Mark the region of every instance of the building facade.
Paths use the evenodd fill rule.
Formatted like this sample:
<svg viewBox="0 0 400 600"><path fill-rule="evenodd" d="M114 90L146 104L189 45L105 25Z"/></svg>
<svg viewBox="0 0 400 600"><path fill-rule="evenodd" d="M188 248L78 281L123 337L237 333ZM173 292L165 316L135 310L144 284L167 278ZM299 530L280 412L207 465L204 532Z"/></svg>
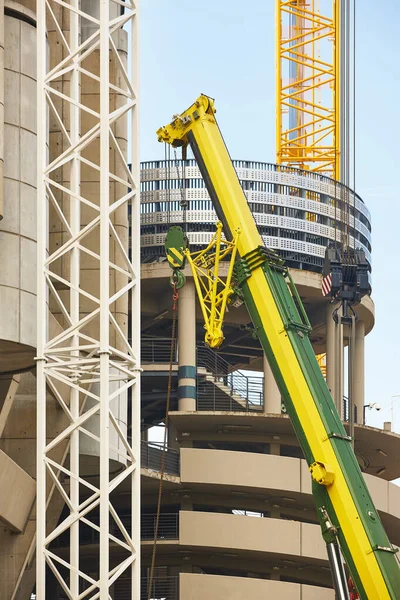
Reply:
<svg viewBox="0 0 400 600"><path fill-rule="evenodd" d="M142 164L142 411L141 470L142 492L142 599L191 600L229 598L304 600L333 598L329 567L314 509L309 473L275 383L244 306L230 309L226 317L224 345L217 353L204 346L201 314L189 271L185 286L179 291L176 339L172 345L173 318L169 268L165 260L163 245L169 224L182 224L194 249L204 247L211 238L216 217L196 164L190 161L154 161ZM0 82L0 141L0 234L0 298L3 316L0 320L0 600L29 600L35 585L35 554L36 398L34 370L36 328L35 291L36 221L36 107L35 2L5 0L0 10ZM321 295L321 273L326 245L340 242L344 229L350 228L350 242L363 248L370 263L371 221L367 207L357 195L325 177L258 162L235 161L238 175L266 245L277 250L288 263L314 329L311 336L316 355L326 355L326 376L330 387L333 373L343 360L346 331L338 337L332 317L333 308ZM388 430L379 430L363 425L364 339L375 323L372 299L366 297L358 308L355 368L357 373L355 451L383 521L394 544L400 544L400 491L390 481L400 476L400 437ZM95 527L80 527L81 562L95 580L98 576L98 539L95 514L90 516ZM89 437L81 443L81 476L93 482L98 474L98 449ZM63 429L66 419L48 390L49 438ZM165 423L169 373L171 384L167 446L164 456L153 426ZM130 525L129 489L122 490L112 499L123 524ZM130 599L128 576L119 580L109 591L116 600ZM87 197L95 201L99 175L87 172L82 186ZM89 81L82 77L82 95L94 110L100 101ZM68 556L70 541L67 535L58 538L51 548L61 561ZM54 526L64 514L62 497L55 495L48 514ZM68 598L49 571L47 597L56 600ZM49 153L55 153L62 137L58 123L50 121ZM120 427L129 427L129 398L118 409ZM95 286L96 277L89 263L82 263L84 285ZM115 36L120 60L127 60L125 35ZM115 318L127 325L128 304L116 307ZM49 243L55 247L66 231L54 227ZM64 318L53 304L51 326L58 328ZM161 478L164 484L156 537L157 503ZM49 45L58 48L53 24L49 26ZM335 390L346 418L343 386ZM128 215L122 214L118 225L128 232ZM111 472L118 473L119 461L110 456ZM150 574L155 537L156 561L151 583ZM127 124L118 133L125 142ZM68 37L69 22L65 19L63 33ZM111 552L112 561L119 551L116 543ZM68 493L69 481L65 477L61 482ZM85 36L91 36L90 24L86 23ZM55 83L61 87L69 82L65 78ZM84 119L82 133L90 125ZM61 182L67 173L58 173ZM87 7L92 0L81 0Z"/></svg>
<svg viewBox="0 0 400 600"><path fill-rule="evenodd" d="M174 599L271 597L286 599L334 598L327 556L314 509L310 476L292 427L282 405L280 395L244 307L230 308L224 326L225 342L217 353L205 346L203 323L190 272L186 270L186 283L179 292L177 340L172 362L172 390L163 491L156 549L156 562L150 597ZM193 161L159 161L142 163L142 358L143 370L142 546L144 591L148 588L154 540L161 461L161 448L152 441L152 426L165 420L172 324L170 270L164 258L163 244L169 223L184 226L192 249L202 248L209 242L217 219L199 172ZM311 338L316 354L325 356L321 363L329 384L329 369L337 368L337 347L333 344L338 335L332 315L334 308L321 294L322 269L326 245L339 242L350 213L351 243L363 249L371 265L371 224L369 212L362 199L325 177L258 162L233 161L243 188L266 245L277 250L288 263L313 327ZM374 325L374 309L371 297L365 297L357 309L355 372L359 382L355 396L355 451L381 516L395 545L400 539L400 514L395 504L400 498L399 488L389 482L400 473L393 451L400 441L393 433L364 426L364 338ZM336 392L341 395L342 419L348 418L344 388ZM347 330L341 332L339 355L343 358ZM349 212L342 198L351 198Z"/></svg>

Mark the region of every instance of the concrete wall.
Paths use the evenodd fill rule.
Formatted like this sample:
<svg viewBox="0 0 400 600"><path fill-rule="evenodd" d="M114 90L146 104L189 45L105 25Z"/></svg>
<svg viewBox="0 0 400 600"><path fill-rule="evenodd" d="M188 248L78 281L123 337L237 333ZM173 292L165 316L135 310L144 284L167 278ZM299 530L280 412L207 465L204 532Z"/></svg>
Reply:
<svg viewBox="0 0 400 600"><path fill-rule="evenodd" d="M3 64L1 51L2 41L0 37L0 72L4 77L5 98L4 111L4 182L2 174L3 120L1 82L0 87L0 194L3 198L3 219L0 223L0 304L2 308L2 318L0 322L0 371L20 371L27 367L33 366L34 350L36 343L36 31L33 25L13 16L5 15L5 47ZM15 2L12 7L19 7Z"/></svg>
<svg viewBox="0 0 400 600"><path fill-rule="evenodd" d="M305 460L266 454L205 449L181 448L181 484L189 484L193 483L231 486L237 488L246 488L250 490L275 490L285 492L298 492L311 495L311 478ZM394 484L369 474L363 474L377 509L400 520L400 488ZM400 536L400 521L396 529L396 535Z"/></svg>
<svg viewBox="0 0 400 600"><path fill-rule="evenodd" d="M265 600L269 598L276 600L334 600L335 595L332 590L306 585L276 581L251 578L182 573L180 573L180 600L219 600L223 599L236 600L250 599L255 600Z"/></svg>
<svg viewBox="0 0 400 600"><path fill-rule="evenodd" d="M183 545L212 548L233 549L240 551L248 551L272 553L276 553L293 556L299 556L316 559L320 561L327 561L326 547L321 535L319 525L269 518L262 518L216 513L180 511L180 530L179 543Z"/></svg>
<svg viewBox="0 0 400 600"><path fill-rule="evenodd" d="M19 533L23 531L26 525L31 508L35 499L36 491L36 482L8 456L4 452L0 450L0 520L13 530Z"/></svg>
<svg viewBox="0 0 400 600"><path fill-rule="evenodd" d="M205 483L238 486L243 486L251 488L302 491L301 479L303 474L300 468L300 459L269 455L243 452L214 450L203 450L187 448L181 448L181 483ZM306 472L307 480L311 477Z"/></svg>

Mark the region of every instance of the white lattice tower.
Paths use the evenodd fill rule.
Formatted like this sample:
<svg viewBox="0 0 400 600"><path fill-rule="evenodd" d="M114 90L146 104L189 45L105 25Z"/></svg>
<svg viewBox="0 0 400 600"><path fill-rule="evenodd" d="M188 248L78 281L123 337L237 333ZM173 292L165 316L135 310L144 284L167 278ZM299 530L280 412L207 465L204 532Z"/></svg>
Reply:
<svg viewBox="0 0 400 600"><path fill-rule="evenodd" d="M78 0L38 0L38 157L37 404L37 600L46 599L46 569L52 573L69 599L108 600L113 597L112 586L122 574L132 573L132 598L139 599L140 513L140 471L139 464L140 432L140 288L138 120L138 0L99 0L95 4ZM80 532L82 527L89 528L99 540L97 564L87 573L80 555ZM89 478L81 470L81 440L86 437L99 448L98 474ZM66 417L61 431L49 431L47 395L51 395ZM115 496L122 487L125 495L130 493L130 527L121 521L113 504ZM131 441L112 410L128 393ZM121 27L129 30L129 70L117 49L115 39ZM130 142L132 169L128 168L126 150L117 133L126 126L128 114L131 125ZM58 524L47 518L48 506L56 494L65 506ZM48 158L49 122L57 125L61 137L57 152ZM99 97L99 109L94 109L82 93L82 78L91 83ZM129 254L127 238L119 224L119 214L128 219L128 209L131 215L131 259ZM95 194L82 184L82 169L96 174ZM49 245L49 212L53 226L58 219L60 234L59 243ZM129 298L130 327L119 317L118 306ZM66 556L57 551L57 539L69 537L69 551ZM82 263L91 263L93 276L82 276ZM120 471L110 470L110 457L117 457ZM57 327L50 327L50 309L57 314ZM47 28L52 30L52 43L48 44ZM111 106L110 97L117 97L118 101ZM97 431L93 432L93 419L97 420ZM84 25L89 34L82 36Z"/></svg>

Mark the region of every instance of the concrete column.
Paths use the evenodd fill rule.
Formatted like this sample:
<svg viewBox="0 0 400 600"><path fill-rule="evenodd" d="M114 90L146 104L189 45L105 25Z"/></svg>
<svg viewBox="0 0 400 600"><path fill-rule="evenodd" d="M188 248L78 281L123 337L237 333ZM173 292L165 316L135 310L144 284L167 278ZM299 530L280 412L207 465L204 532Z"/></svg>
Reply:
<svg viewBox="0 0 400 600"><path fill-rule="evenodd" d="M272 455L280 455L280 445L281 444L273 442L275 443L270 443L269 448L270 452L268 452Z"/></svg>
<svg viewBox="0 0 400 600"><path fill-rule="evenodd" d="M342 308L339 308L338 315L339 322L334 324L335 350L334 357L335 355L334 372L334 380L333 387L335 392L333 396L334 402L341 420L344 418L343 404L344 394L344 335L343 326L341 323Z"/></svg>
<svg viewBox="0 0 400 600"><path fill-rule="evenodd" d="M332 316L334 306L329 303L326 309L326 381L329 389L330 389L332 397L335 398L336 394L335 385L335 360L336 356L335 347L335 330L336 324Z"/></svg>
<svg viewBox="0 0 400 600"><path fill-rule="evenodd" d="M178 441L177 440L177 431L175 426L169 420L168 429L168 448L172 448L178 450L180 449L180 445Z"/></svg>
<svg viewBox="0 0 400 600"><path fill-rule="evenodd" d="M178 313L178 408L179 411L196 411L196 317L195 313L196 297L195 287L192 280L187 280L183 287L179 290Z"/></svg>
<svg viewBox="0 0 400 600"><path fill-rule="evenodd" d="M264 355L263 359L264 381L263 391L264 393L264 414L272 413L281 414L281 395L277 385L271 369L265 355Z"/></svg>
<svg viewBox="0 0 400 600"><path fill-rule="evenodd" d="M365 337L365 325L363 321L357 321L355 328L355 346L353 372L353 402L357 409L357 423L363 423L364 391L365 365L364 347L365 347L364 341Z"/></svg>

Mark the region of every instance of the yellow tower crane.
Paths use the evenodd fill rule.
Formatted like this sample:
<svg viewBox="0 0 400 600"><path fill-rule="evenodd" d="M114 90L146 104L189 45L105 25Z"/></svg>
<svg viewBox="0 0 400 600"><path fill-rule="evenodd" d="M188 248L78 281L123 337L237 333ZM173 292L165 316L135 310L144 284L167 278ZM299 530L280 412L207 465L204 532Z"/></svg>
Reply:
<svg viewBox="0 0 400 600"><path fill-rule="evenodd" d="M276 86L277 96L276 141L277 163L291 167L318 172L337 180L340 180L340 76L340 0L322 0L323 6L321 11L320 0L276 0Z"/></svg>

